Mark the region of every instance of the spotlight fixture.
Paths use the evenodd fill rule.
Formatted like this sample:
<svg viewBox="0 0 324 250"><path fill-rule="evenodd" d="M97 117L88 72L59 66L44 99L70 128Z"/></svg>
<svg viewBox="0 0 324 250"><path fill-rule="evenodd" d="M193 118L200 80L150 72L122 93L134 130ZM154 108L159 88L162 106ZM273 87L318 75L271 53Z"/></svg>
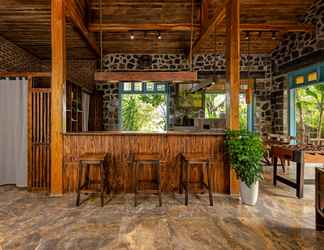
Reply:
<svg viewBox="0 0 324 250"><path fill-rule="evenodd" d="M245 36L245 40L249 40L250 39L249 35L251 34L248 32L246 32Z"/></svg>
<svg viewBox="0 0 324 250"><path fill-rule="evenodd" d="M133 33L130 34L130 39L133 40L135 39L135 37Z"/></svg>
<svg viewBox="0 0 324 250"><path fill-rule="evenodd" d="M162 36L160 32L158 32L157 37L160 41L162 38Z"/></svg>
<svg viewBox="0 0 324 250"><path fill-rule="evenodd" d="M276 32L274 32L276 31L272 32L272 40L276 40Z"/></svg>

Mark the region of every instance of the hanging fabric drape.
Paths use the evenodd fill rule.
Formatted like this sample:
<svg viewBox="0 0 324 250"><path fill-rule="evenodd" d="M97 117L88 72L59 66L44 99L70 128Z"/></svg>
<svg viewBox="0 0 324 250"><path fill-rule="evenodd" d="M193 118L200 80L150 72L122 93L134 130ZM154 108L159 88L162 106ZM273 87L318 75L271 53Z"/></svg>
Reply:
<svg viewBox="0 0 324 250"><path fill-rule="evenodd" d="M27 80L18 78L13 80L8 78L0 80L0 157L0 185L10 184L14 184L20 187L27 187L27 116L28 85Z"/></svg>
<svg viewBox="0 0 324 250"><path fill-rule="evenodd" d="M90 95L84 92L82 92L82 104L83 116L83 120L82 131L84 132L88 131L89 118L90 100Z"/></svg>

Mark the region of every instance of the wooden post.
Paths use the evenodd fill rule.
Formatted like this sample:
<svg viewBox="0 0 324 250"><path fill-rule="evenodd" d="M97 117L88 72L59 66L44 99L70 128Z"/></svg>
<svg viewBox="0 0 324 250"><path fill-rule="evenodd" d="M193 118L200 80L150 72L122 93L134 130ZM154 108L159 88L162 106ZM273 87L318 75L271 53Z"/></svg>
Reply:
<svg viewBox="0 0 324 250"><path fill-rule="evenodd" d="M236 130L240 128L239 121L239 106L240 84L240 0L230 0L226 6L226 52L227 73L226 71L227 81L225 85L226 92L227 98L227 128ZM231 169L229 170L230 182L230 193L235 194L239 193L239 187L237 178L235 172Z"/></svg>
<svg viewBox="0 0 324 250"><path fill-rule="evenodd" d="M64 121L64 108L66 73L66 60L65 56L66 51L65 44L65 23L64 4L64 0L52 0L52 8L51 12L52 30L52 76L51 83L52 93L51 98L52 102L51 109L51 195L55 196L62 195L63 191L63 133L65 128Z"/></svg>

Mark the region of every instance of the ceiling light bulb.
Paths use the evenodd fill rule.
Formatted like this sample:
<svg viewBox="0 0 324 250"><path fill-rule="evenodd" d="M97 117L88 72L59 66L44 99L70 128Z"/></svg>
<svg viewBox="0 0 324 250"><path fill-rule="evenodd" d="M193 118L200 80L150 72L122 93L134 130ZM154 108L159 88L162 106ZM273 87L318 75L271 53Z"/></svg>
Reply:
<svg viewBox="0 0 324 250"><path fill-rule="evenodd" d="M158 36L157 36L160 41L162 38L161 34L159 33L158 32Z"/></svg>
<svg viewBox="0 0 324 250"><path fill-rule="evenodd" d="M133 33L130 34L130 39L133 40L134 40L135 37Z"/></svg>
<svg viewBox="0 0 324 250"><path fill-rule="evenodd" d="M273 32L272 35L272 40L276 40L276 32Z"/></svg>
<svg viewBox="0 0 324 250"><path fill-rule="evenodd" d="M246 32L245 40L249 40L249 32Z"/></svg>

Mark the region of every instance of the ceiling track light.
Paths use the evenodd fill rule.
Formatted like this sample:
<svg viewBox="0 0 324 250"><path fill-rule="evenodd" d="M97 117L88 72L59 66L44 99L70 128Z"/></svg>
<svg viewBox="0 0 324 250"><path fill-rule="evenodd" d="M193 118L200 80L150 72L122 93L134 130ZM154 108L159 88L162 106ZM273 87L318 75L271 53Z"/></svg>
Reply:
<svg viewBox="0 0 324 250"><path fill-rule="evenodd" d="M135 39L135 37L133 33L130 34L130 39L133 40Z"/></svg>
<svg viewBox="0 0 324 250"><path fill-rule="evenodd" d="M245 36L245 40L249 40L250 38L250 33L248 32L246 32Z"/></svg>
<svg viewBox="0 0 324 250"><path fill-rule="evenodd" d="M157 37L160 41L162 38L162 36L160 32L158 32Z"/></svg>
<svg viewBox="0 0 324 250"><path fill-rule="evenodd" d="M276 40L276 32L274 30L272 33L272 40Z"/></svg>

